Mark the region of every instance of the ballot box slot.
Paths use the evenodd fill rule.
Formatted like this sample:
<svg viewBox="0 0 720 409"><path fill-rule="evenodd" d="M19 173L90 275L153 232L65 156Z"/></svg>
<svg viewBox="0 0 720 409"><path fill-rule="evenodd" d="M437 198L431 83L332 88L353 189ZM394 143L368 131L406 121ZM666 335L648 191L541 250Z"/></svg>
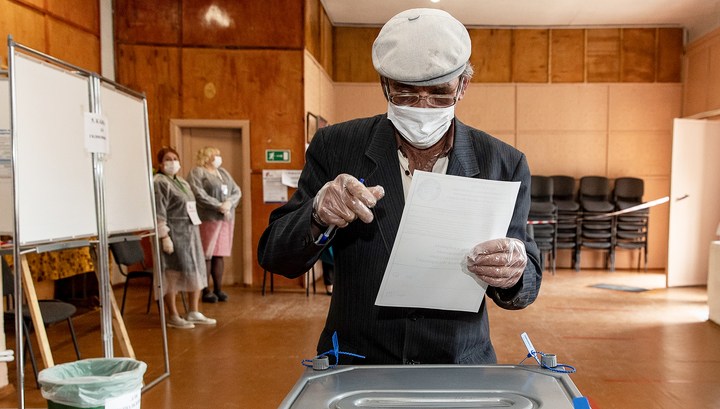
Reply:
<svg viewBox="0 0 720 409"><path fill-rule="evenodd" d="M509 392L448 391L385 391L358 391L346 395L327 406L333 409L391 409L414 408L422 409L433 408L451 409L456 408L497 408L528 409L539 408L540 404L524 396Z"/></svg>

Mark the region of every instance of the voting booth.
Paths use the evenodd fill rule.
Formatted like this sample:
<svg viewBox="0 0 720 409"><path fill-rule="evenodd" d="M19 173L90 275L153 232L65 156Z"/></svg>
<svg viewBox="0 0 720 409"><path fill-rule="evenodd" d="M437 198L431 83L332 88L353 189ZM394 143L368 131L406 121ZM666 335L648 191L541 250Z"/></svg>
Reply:
<svg viewBox="0 0 720 409"><path fill-rule="evenodd" d="M279 407L285 409L416 408L428 407L437 408L478 408L501 407L520 409L547 408L558 409L571 409L583 407L586 402L567 374L555 372L535 365L395 365L391 366L340 366L325 370L307 369Z"/></svg>
<svg viewBox="0 0 720 409"><path fill-rule="evenodd" d="M99 284L101 341L105 358L114 358L114 341L116 337L124 357L136 358L125 325L110 285L108 244L114 241L135 240L142 236L149 237L154 245L154 259L159 259L147 116L147 102L145 96L103 77L17 43L8 36L9 73L0 79L0 173L0 234L12 236L12 246L0 248L0 253L11 253L14 259L16 358L18 368L24 364L22 321L23 299L25 294L45 368L54 367L54 362L45 331L27 261L26 254L91 247ZM169 375L169 369L162 297L158 297L166 371L145 387L150 387ZM24 371L17 371L18 408L24 408ZM154 289L162 295L162 280L155 279ZM155 263L155 275L160 274Z"/></svg>

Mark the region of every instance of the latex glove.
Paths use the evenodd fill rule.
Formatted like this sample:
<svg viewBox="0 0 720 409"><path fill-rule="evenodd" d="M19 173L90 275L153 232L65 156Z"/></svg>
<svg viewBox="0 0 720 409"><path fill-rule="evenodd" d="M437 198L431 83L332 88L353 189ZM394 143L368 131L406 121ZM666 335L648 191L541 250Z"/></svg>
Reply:
<svg viewBox="0 0 720 409"><path fill-rule="evenodd" d="M478 278L491 286L505 289L514 286L518 281L522 275L527 263L527 258L525 246L523 242L517 239L511 238L502 238L487 241L483 243L476 245L467 256L467 267L468 271L476 275Z"/></svg>
<svg viewBox="0 0 720 409"><path fill-rule="evenodd" d="M313 202L313 209L315 219L326 226L333 225L344 227L359 217L363 222L368 223L373 220L373 214L369 209L375 206L378 200L384 196L384 189L380 186L367 187L354 177L347 174L340 174L332 181L325 184L318 192Z"/></svg>
<svg viewBox="0 0 720 409"><path fill-rule="evenodd" d="M168 254L172 254L174 251L174 246L172 240L169 236L165 236L167 237L162 238L162 243L163 251Z"/></svg>
<svg viewBox="0 0 720 409"><path fill-rule="evenodd" d="M225 214L232 208L232 203L229 201L224 201L220 206L218 210L220 213Z"/></svg>

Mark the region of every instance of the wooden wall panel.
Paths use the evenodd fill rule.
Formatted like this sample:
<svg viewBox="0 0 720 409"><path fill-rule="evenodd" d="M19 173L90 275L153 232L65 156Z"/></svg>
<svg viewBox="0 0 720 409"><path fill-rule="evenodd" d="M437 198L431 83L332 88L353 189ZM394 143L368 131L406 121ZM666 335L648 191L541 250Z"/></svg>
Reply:
<svg viewBox="0 0 720 409"><path fill-rule="evenodd" d="M655 79L655 69L656 65L655 58L656 40L655 42L656 28L632 28L632 29L622 29L622 56L621 63L622 71L621 80L624 82L653 82Z"/></svg>
<svg viewBox="0 0 720 409"><path fill-rule="evenodd" d="M252 127L252 137L251 166L253 170L270 169L300 169L304 163L304 101L302 73L303 51L255 50L232 50L184 48L182 52L182 76L183 118L224 119L249 119ZM291 163L265 164L265 149L291 149ZM210 83L215 90L212 95L205 92Z"/></svg>
<svg viewBox="0 0 720 409"><path fill-rule="evenodd" d="M684 85L683 112L683 116L688 116L703 112L708 110L708 85L710 81L710 74L709 70L710 64L710 57L708 48L701 48L703 49L689 50L685 58L686 62L687 79Z"/></svg>
<svg viewBox="0 0 720 409"><path fill-rule="evenodd" d="M517 119L516 112L516 99L517 93L516 86L511 84L494 85L476 84L471 84L468 88L463 99L456 106L455 112L464 124L487 132L496 137L498 133L512 134L513 145Z"/></svg>
<svg viewBox="0 0 720 409"><path fill-rule="evenodd" d="M654 84L624 83L610 85L609 90L607 123L609 131L659 131L672 132L674 118L681 117L682 103L682 84Z"/></svg>
<svg viewBox="0 0 720 409"><path fill-rule="evenodd" d="M42 52L47 52L46 48L44 22L44 18L43 14L28 7L16 4L7 0L0 0L0 37L5 45L0 47L0 54L2 61L2 66L7 67L7 51L6 40L8 35L12 33L14 41Z"/></svg>
<svg viewBox="0 0 720 409"><path fill-rule="evenodd" d="M47 21L48 33L47 44L48 42L48 54L77 66L95 72L100 72L100 42L98 37L94 35L62 22L46 16Z"/></svg>
<svg viewBox="0 0 720 409"><path fill-rule="evenodd" d="M317 61L321 61L321 35L320 10L322 7L319 0L305 0L304 23L304 43L305 47Z"/></svg>
<svg viewBox="0 0 720 409"><path fill-rule="evenodd" d="M144 44L161 44L178 45L180 42L181 0L114 0L114 19L115 41Z"/></svg>
<svg viewBox="0 0 720 409"><path fill-rule="evenodd" d="M471 39L472 49L470 60L474 67L475 74L471 82L494 83L510 82L512 74L511 72L512 52L512 30L506 29L470 29L468 31Z"/></svg>
<svg viewBox="0 0 720 409"><path fill-rule="evenodd" d="M612 28L608 29L554 29L550 30L504 29L469 29L472 45L471 62L475 69L474 83L499 83L520 82L541 83L608 82L681 82L682 28L651 28L629 29ZM371 63L370 55L372 44L379 29L343 27L336 27L333 40L335 69L333 77L336 81L349 82L376 82L377 78Z"/></svg>
<svg viewBox="0 0 720 409"><path fill-rule="evenodd" d="M607 162L608 168L608 177L613 178L628 176L642 178L648 176L670 176L670 168L672 152L672 131L618 131L609 133Z"/></svg>
<svg viewBox="0 0 720 409"><path fill-rule="evenodd" d="M512 78L514 82L522 82L541 83L548 82L548 38L549 30L545 29L524 29L520 30L513 30Z"/></svg>
<svg viewBox="0 0 720 409"><path fill-rule="evenodd" d="M620 29L593 29L586 32L586 82L619 82L620 78Z"/></svg>
<svg viewBox="0 0 720 409"><path fill-rule="evenodd" d="M681 82L683 46L683 28L659 28L657 34L658 38L656 78L656 82Z"/></svg>
<svg viewBox="0 0 720 409"><path fill-rule="evenodd" d="M720 42L717 42L709 46L709 64L708 69L711 74L707 85L708 91L707 110L716 110L720 109L720 77L718 74L720 71Z"/></svg>
<svg viewBox="0 0 720 409"><path fill-rule="evenodd" d="M551 43L551 62L550 66L551 78L551 82L555 83L574 82L584 82L585 35L585 30L579 29L554 29L550 31Z"/></svg>
<svg viewBox="0 0 720 409"><path fill-rule="evenodd" d="M47 11L63 20L67 22L76 24L81 27L86 29L97 36L99 36L99 4L98 0L47 0Z"/></svg>
<svg viewBox="0 0 720 409"><path fill-rule="evenodd" d="M117 82L139 92L145 92L147 97L151 143L153 152L157 152L162 146L170 145L169 118L180 118L180 52L178 48L170 47L159 47L136 45L121 45L116 48L117 65L116 72Z"/></svg>
<svg viewBox="0 0 720 409"><path fill-rule="evenodd" d="M303 2L296 0L254 1L219 0L182 0L182 40L184 45L193 46L199 45L217 47L221 46L293 49L302 49L305 37L303 26L304 19Z"/></svg>
<svg viewBox="0 0 720 409"><path fill-rule="evenodd" d="M380 28L363 28L333 27L333 55L334 81L339 82L375 82L379 81L379 76L372 63L372 45L375 39L380 32Z"/></svg>
<svg viewBox="0 0 720 409"><path fill-rule="evenodd" d="M319 61L326 73L332 77L333 69L333 27L329 17L323 7L321 5L320 30L320 46L321 48L320 53L321 57Z"/></svg>

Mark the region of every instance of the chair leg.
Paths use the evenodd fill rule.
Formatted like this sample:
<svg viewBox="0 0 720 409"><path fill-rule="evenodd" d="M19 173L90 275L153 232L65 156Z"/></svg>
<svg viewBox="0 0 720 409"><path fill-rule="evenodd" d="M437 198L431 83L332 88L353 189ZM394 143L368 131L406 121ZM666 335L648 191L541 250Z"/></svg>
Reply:
<svg viewBox="0 0 720 409"><path fill-rule="evenodd" d="M265 294L266 285L267 275L267 270L264 270L263 280L262 291L262 296L266 295Z"/></svg>
<svg viewBox="0 0 720 409"><path fill-rule="evenodd" d="M316 291L316 279L314 265L312 268L312 276L313 292L315 295Z"/></svg>
<svg viewBox="0 0 720 409"><path fill-rule="evenodd" d="M31 340L29 331L24 321L22 322L23 330L25 333L25 339L26 351L29 353L32 367L36 382L37 389L40 389L41 387L38 381L38 370L35 355L31 344ZM20 370L22 369L17 369Z"/></svg>
<svg viewBox="0 0 720 409"><path fill-rule="evenodd" d="M129 282L129 277L126 277L125 283L124 286L124 290L122 302L121 307L121 316L124 316L124 308L126 300L126 296Z"/></svg>
<svg viewBox="0 0 720 409"><path fill-rule="evenodd" d="M305 277L306 275L306 297L309 297L310 279L310 271L307 271Z"/></svg>
<svg viewBox="0 0 720 409"><path fill-rule="evenodd" d="M578 272L582 269L580 268L581 256L581 251L578 246L578 248L575 251L575 268L576 272Z"/></svg>
<svg viewBox="0 0 720 409"><path fill-rule="evenodd" d="M151 277L151 281L148 299L147 309L146 314L150 314L149 313L151 306L152 297L154 288L154 277Z"/></svg>
<svg viewBox="0 0 720 409"><path fill-rule="evenodd" d="M77 341L76 336L72 322L71 317L68 317L67 320L69 327L71 335L73 341L76 354L78 360L82 360Z"/></svg>

